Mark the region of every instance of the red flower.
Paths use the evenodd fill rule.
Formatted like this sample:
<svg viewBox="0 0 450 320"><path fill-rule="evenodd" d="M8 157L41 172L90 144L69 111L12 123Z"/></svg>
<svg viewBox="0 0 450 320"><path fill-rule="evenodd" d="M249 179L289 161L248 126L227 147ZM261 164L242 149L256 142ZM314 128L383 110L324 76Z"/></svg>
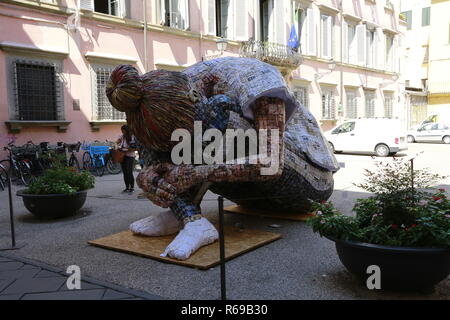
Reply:
<svg viewBox="0 0 450 320"><path fill-rule="evenodd" d="M410 228L414 228L418 225L414 224L413 225L412 224Z"/></svg>
<svg viewBox="0 0 450 320"><path fill-rule="evenodd" d="M436 202L437 201L442 199L439 197L433 196L433 198Z"/></svg>
<svg viewBox="0 0 450 320"><path fill-rule="evenodd" d="M396 224L392 224L391 227L394 229L398 229L398 226Z"/></svg>

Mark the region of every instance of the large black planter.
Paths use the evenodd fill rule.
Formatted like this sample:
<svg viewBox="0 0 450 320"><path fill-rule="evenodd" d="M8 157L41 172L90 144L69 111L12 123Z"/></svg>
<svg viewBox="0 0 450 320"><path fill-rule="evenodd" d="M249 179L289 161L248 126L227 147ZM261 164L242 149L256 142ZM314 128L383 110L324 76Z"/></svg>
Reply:
<svg viewBox="0 0 450 320"><path fill-rule="evenodd" d="M444 248L421 248L384 246L350 241L346 241L328 238L335 242L337 252L341 261L348 270L365 282L371 274L366 273L368 266L375 265L380 266L381 278L381 289L396 290L428 290L441 281L447 278L450 273L450 247Z"/></svg>
<svg viewBox="0 0 450 320"><path fill-rule="evenodd" d="M19 190L16 195L22 197L25 207L37 217L46 219L53 218L60 218L74 215L85 203L87 195L87 191L80 191L72 195L62 194L54 194L42 195L28 194L24 193L24 190Z"/></svg>

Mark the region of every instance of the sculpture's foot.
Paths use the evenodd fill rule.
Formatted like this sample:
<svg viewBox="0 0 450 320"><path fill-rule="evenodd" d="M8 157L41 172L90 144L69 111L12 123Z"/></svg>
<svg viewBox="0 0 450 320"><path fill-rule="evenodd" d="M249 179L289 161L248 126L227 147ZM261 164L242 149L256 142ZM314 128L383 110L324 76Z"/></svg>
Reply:
<svg viewBox="0 0 450 320"><path fill-rule="evenodd" d="M173 234L177 232L182 229L182 223L176 219L175 215L169 210L167 210L137 221L130 225L130 229L133 233L146 236L163 236Z"/></svg>
<svg viewBox="0 0 450 320"><path fill-rule="evenodd" d="M215 242L218 238L218 233L214 226L205 218L201 218L201 219L190 222L189 221L176 237L169 245L161 256L168 256L180 260L186 260L201 247Z"/></svg>

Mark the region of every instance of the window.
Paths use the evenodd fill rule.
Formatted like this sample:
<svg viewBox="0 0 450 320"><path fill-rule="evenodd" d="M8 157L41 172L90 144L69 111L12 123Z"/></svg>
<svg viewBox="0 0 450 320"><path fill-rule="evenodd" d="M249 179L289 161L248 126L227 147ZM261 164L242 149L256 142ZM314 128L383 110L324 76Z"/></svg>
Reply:
<svg viewBox="0 0 450 320"><path fill-rule="evenodd" d="M394 66L394 37L386 34L386 44L385 49L386 47L385 58L385 64L386 70L391 71L393 70Z"/></svg>
<svg viewBox="0 0 450 320"><path fill-rule="evenodd" d="M86 10L117 16L124 17L126 16L127 8L130 0L80 0L80 8Z"/></svg>
<svg viewBox="0 0 450 320"><path fill-rule="evenodd" d="M376 57L376 51L377 53L376 44L376 30L367 30L366 33L366 65L369 67L374 68L377 66Z"/></svg>
<svg viewBox="0 0 450 320"><path fill-rule="evenodd" d="M217 36L227 38L231 38L229 32L229 27L231 22L229 18L230 4L230 0L217 0L216 3L217 13L216 18L217 16Z"/></svg>
<svg viewBox="0 0 450 320"><path fill-rule="evenodd" d="M357 118L357 101L356 92L353 90L349 90L347 91L346 92L346 117L350 119L354 119Z"/></svg>
<svg viewBox="0 0 450 320"><path fill-rule="evenodd" d="M375 116L375 93L370 91L366 91L365 94L365 117L368 118L374 118Z"/></svg>
<svg viewBox="0 0 450 320"><path fill-rule="evenodd" d="M321 15L321 56L324 58L328 58L328 59L332 58L333 50L332 46L333 42L333 17L328 15L322 14Z"/></svg>
<svg viewBox="0 0 450 320"><path fill-rule="evenodd" d="M335 101L333 93L334 92L330 89L326 90L323 90L322 95L322 119L327 120L335 119Z"/></svg>
<svg viewBox="0 0 450 320"><path fill-rule="evenodd" d="M407 30L411 30L412 28L412 11L410 10L408 11L406 11L402 13L402 14L405 18L407 25Z"/></svg>
<svg viewBox="0 0 450 320"><path fill-rule="evenodd" d="M306 16L306 10L303 8L297 8L295 9L294 10L294 23L296 27L297 34L298 40L299 38L300 50L302 52L306 52L306 43L307 36L306 38L307 33Z"/></svg>
<svg viewBox="0 0 450 320"><path fill-rule="evenodd" d="M264 41L269 41L269 21L272 9L272 5L271 1L267 0L262 0L260 6L260 10L261 30L261 40Z"/></svg>
<svg viewBox="0 0 450 320"><path fill-rule="evenodd" d="M293 10L294 21L293 21L296 26L297 31L297 35L299 39L300 44L302 53L308 55L315 56L317 55L316 46L316 25L314 13L313 9L309 7L305 7L305 4L301 2L295 1L294 4L294 12Z"/></svg>
<svg viewBox="0 0 450 320"><path fill-rule="evenodd" d="M422 26L429 26L430 24L430 7L427 7L422 9Z"/></svg>
<svg viewBox="0 0 450 320"><path fill-rule="evenodd" d="M166 26L184 30L189 28L188 0L160 0L160 17L163 25Z"/></svg>
<svg viewBox="0 0 450 320"><path fill-rule="evenodd" d="M105 89L111 73L114 67L94 67L94 93L94 100L93 98L94 106L93 108L94 112L94 116L95 120L125 120L125 113L121 112L116 109L112 107L106 95Z"/></svg>
<svg viewBox="0 0 450 320"><path fill-rule="evenodd" d="M393 118L393 96L390 94L384 96L384 117L389 118Z"/></svg>
<svg viewBox="0 0 450 320"><path fill-rule="evenodd" d="M343 49L346 50L346 62L354 64L356 64L357 52L357 46L356 41L357 43L356 36L356 26L353 24L347 23L347 29L346 33L347 41L347 46Z"/></svg>
<svg viewBox="0 0 450 320"><path fill-rule="evenodd" d="M295 97L300 103L302 106L308 109L309 107L309 103L308 88L304 87L295 87L293 91L293 93Z"/></svg>
<svg viewBox="0 0 450 320"><path fill-rule="evenodd" d="M333 129L332 134L338 134L351 132L354 130L355 126L355 122L347 122L345 123L344 123L340 126L334 130Z"/></svg>
<svg viewBox="0 0 450 320"><path fill-rule="evenodd" d="M15 93L19 120L32 120L36 121L49 120L57 120L57 101L56 73L55 66L51 65L23 62L16 62L15 65L16 88Z"/></svg>

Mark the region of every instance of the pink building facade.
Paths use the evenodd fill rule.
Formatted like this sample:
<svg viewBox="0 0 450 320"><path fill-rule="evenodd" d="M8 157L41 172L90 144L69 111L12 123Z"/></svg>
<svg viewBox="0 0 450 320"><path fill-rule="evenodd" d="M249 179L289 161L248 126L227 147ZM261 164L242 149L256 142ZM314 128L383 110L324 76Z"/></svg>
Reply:
<svg viewBox="0 0 450 320"><path fill-rule="evenodd" d="M397 117L404 121L404 86L401 75L401 45L404 23L399 17L399 7L395 1L373 0L350 1L324 0L122 0L2 0L0 6L0 146L13 139L17 145L29 141L69 142L115 139L120 133L120 127L125 121L124 115L111 108L104 94L104 88L112 68L121 63L133 64L142 72L157 69L181 70L199 61L222 55L242 56L242 44L252 40L286 45L293 27L298 36L304 63L285 76L298 99L310 109L326 130L343 120L359 117ZM228 43L225 53L218 52L216 41L222 37L226 38Z"/></svg>

